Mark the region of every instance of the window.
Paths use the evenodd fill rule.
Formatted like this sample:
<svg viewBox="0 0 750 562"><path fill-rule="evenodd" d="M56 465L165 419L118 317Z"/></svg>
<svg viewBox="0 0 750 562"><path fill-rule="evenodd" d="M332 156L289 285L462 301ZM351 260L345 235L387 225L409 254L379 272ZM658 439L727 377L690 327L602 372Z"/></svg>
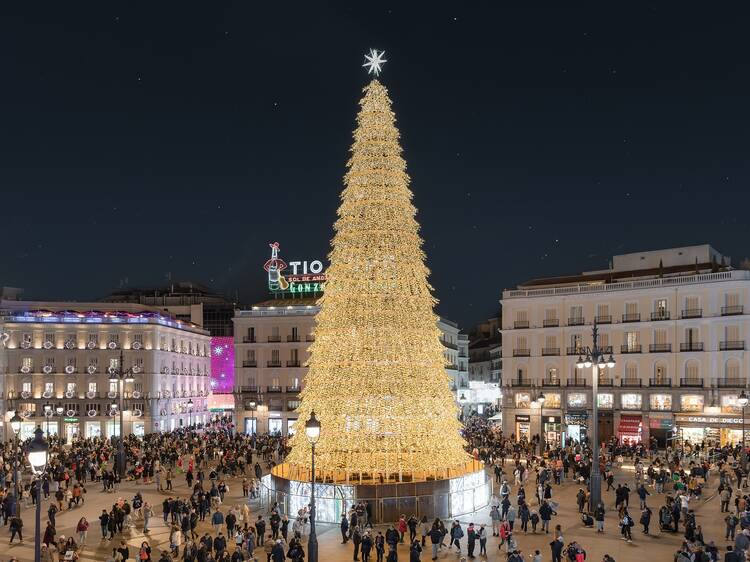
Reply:
<svg viewBox="0 0 750 562"><path fill-rule="evenodd" d="M96 394L97 392L97 383L95 382L89 382L88 384L88 388L87 392Z"/></svg>
<svg viewBox="0 0 750 562"><path fill-rule="evenodd" d="M550 349L558 348L557 347L557 340L556 336L551 336L549 335L545 337L545 348Z"/></svg>
<svg viewBox="0 0 750 562"><path fill-rule="evenodd" d="M605 319L609 318L610 315L609 310L609 305L607 304L598 304L597 307L597 318L600 319Z"/></svg>
<svg viewBox="0 0 750 562"><path fill-rule="evenodd" d="M667 331L663 329L654 330L653 339L654 337L654 344L659 345L663 345L667 343Z"/></svg>
<svg viewBox="0 0 750 562"><path fill-rule="evenodd" d="M725 326L724 332L724 336L725 342L737 342L741 339L740 334L739 326L735 325Z"/></svg>
<svg viewBox="0 0 750 562"><path fill-rule="evenodd" d="M685 338L685 344L692 344L699 341L699 332L698 328L686 328L684 332Z"/></svg>
<svg viewBox="0 0 750 562"><path fill-rule="evenodd" d="M668 382L667 369L667 365L663 363L657 363L654 367L654 378L656 383L664 383Z"/></svg>
<svg viewBox="0 0 750 562"><path fill-rule="evenodd" d="M605 409L612 409L614 401L614 395L610 393L599 393L597 398L598 408Z"/></svg>
<svg viewBox="0 0 750 562"><path fill-rule="evenodd" d="M735 359L731 359L726 362L725 367L725 378L731 380L736 380L740 378L740 366L739 362Z"/></svg>
<svg viewBox="0 0 750 562"><path fill-rule="evenodd" d="M24 371L28 370L29 372L33 371L33 359L30 357L23 357L22 360L22 366Z"/></svg>
<svg viewBox="0 0 750 562"><path fill-rule="evenodd" d="M636 331L629 331L624 333L624 338L625 344L628 349L633 349L637 348L639 339L638 337L639 333Z"/></svg>
<svg viewBox="0 0 750 562"><path fill-rule="evenodd" d="M275 349L271 351L271 362L277 365L280 361L280 351L277 349Z"/></svg>
<svg viewBox="0 0 750 562"><path fill-rule="evenodd" d="M23 348L27 348L31 347L32 343L32 334L30 333L23 333L22 338L22 343L21 347Z"/></svg>
<svg viewBox="0 0 750 562"><path fill-rule="evenodd" d="M699 378L699 363L696 361L688 361L685 366L685 378L691 380L695 380Z"/></svg>
<svg viewBox="0 0 750 562"><path fill-rule="evenodd" d="M273 326L271 332L271 336L274 338L278 338L279 336L279 327L277 326Z"/></svg>
<svg viewBox="0 0 750 562"><path fill-rule="evenodd" d="M666 316L668 308L667 299L657 299L654 303L654 311L657 315Z"/></svg>
<svg viewBox="0 0 750 562"><path fill-rule="evenodd" d="M271 386L273 387L277 387L277 389L280 385L280 379L277 377L273 377Z"/></svg>
<svg viewBox="0 0 750 562"><path fill-rule="evenodd" d="M133 365L135 373L143 373L144 369L144 359L141 357L137 357L134 361Z"/></svg>
<svg viewBox="0 0 750 562"><path fill-rule="evenodd" d="M76 391L76 383L74 382L69 382L67 383L66 384L66 393L75 393Z"/></svg>
<svg viewBox="0 0 750 562"><path fill-rule="evenodd" d="M74 357L67 357L66 360L66 366L75 368L76 366L76 358Z"/></svg>
<svg viewBox="0 0 750 562"><path fill-rule="evenodd" d="M685 412L702 412L704 407L704 395L682 395L681 398L681 410Z"/></svg>
<svg viewBox="0 0 750 562"><path fill-rule="evenodd" d="M296 365L299 361L299 353L298 349L292 349L291 352L291 362Z"/></svg>
<svg viewBox="0 0 750 562"><path fill-rule="evenodd" d="M119 334L115 333L109 335L108 343L114 343L115 345L119 345Z"/></svg>
<svg viewBox="0 0 750 562"><path fill-rule="evenodd" d="M625 312L626 316L630 317L634 316L638 314L638 304L635 302L625 303Z"/></svg>
<svg viewBox="0 0 750 562"><path fill-rule="evenodd" d="M636 393L626 393L621 395L621 405L622 409L627 410L640 410L642 406L642 394Z"/></svg>
<svg viewBox="0 0 750 562"><path fill-rule="evenodd" d="M598 342L601 349L607 349L611 346L610 341L609 334L605 332L606 333L600 333L598 338L599 342Z"/></svg>
<svg viewBox="0 0 750 562"><path fill-rule="evenodd" d="M585 408L587 401L587 395L584 393L569 393L567 399L569 409L570 408Z"/></svg>
<svg viewBox="0 0 750 562"><path fill-rule="evenodd" d="M686 311L697 311L700 307L699 298L695 296L690 296L685 298L685 307Z"/></svg>
<svg viewBox="0 0 750 562"><path fill-rule="evenodd" d="M119 364L119 358L117 357L113 357L109 358L109 365L108 369L116 371L119 370L120 365Z"/></svg>
<svg viewBox="0 0 750 562"><path fill-rule="evenodd" d="M44 385L44 393L47 394L53 394L54 392L54 382L45 382Z"/></svg>
<svg viewBox="0 0 750 562"><path fill-rule="evenodd" d="M558 369L555 367L550 367L547 371L547 382L555 383L559 382L559 376Z"/></svg>
<svg viewBox="0 0 750 562"><path fill-rule="evenodd" d="M670 411L672 408L672 394L652 394L650 397L650 409L658 411Z"/></svg>
<svg viewBox="0 0 750 562"><path fill-rule="evenodd" d="M54 344L54 333L45 333L44 336L44 347L47 348L52 347Z"/></svg>
<svg viewBox="0 0 750 562"><path fill-rule="evenodd" d="M297 341L299 340L299 336L298 329L296 326L291 328L291 337L292 341Z"/></svg>
<svg viewBox="0 0 750 562"><path fill-rule="evenodd" d="M545 320L552 321L557 320L557 313L556 309L545 309Z"/></svg>
<svg viewBox="0 0 750 562"><path fill-rule="evenodd" d="M515 398L516 408L530 408L531 399L529 393L516 393Z"/></svg>
<svg viewBox="0 0 750 562"><path fill-rule="evenodd" d="M575 306L571 306L570 309L570 318L574 320L577 320L582 321L583 319L583 308L580 304Z"/></svg>
<svg viewBox="0 0 750 562"><path fill-rule="evenodd" d="M110 381L109 384L109 392L112 393L117 393L118 389L119 382L114 381Z"/></svg>
<svg viewBox="0 0 750 562"><path fill-rule="evenodd" d="M742 408L737 402L738 395L726 395L721 397L721 412L724 413L734 414L738 414L742 413Z"/></svg>
<svg viewBox="0 0 750 562"><path fill-rule="evenodd" d="M740 304L740 295L737 293L727 293L725 296L725 305L727 308L732 307L738 307Z"/></svg>
<svg viewBox="0 0 750 562"><path fill-rule="evenodd" d="M582 335L580 334L572 334L571 337L571 348L575 350L577 354L582 348Z"/></svg>
<svg viewBox="0 0 750 562"><path fill-rule="evenodd" d="M249 361L254 361L256 360L255 351L254 349L251 349L246 351L246 359Z"/></svg>
<svg viewBox="0 0 750 562"><path fill-rule="evenodd" d="M161 335L163 336L160 336L159 345L159 349L162 350L167 350L167 340L166 336Z"/></svg>
<svg viewBox="0 0 750 562"><path fill-rule="evenodd" d="M30 382L23 382L22 385L22 392L32 393L32 383Z"/></svg>
<svg viewBox="0 0 750 562"><path fill-rule="evenodd" d="M561 407L561 395L558 393L545 393L545 398L544 407L547 409L556 409Z"/></svg>
<svg viewBox="0 0 750 562"><path fill-rule="evenodd" d="M636 363L628 363L625 368L625 378L628 380L633 380L638 378L638 368Z"/></svg>
<svg viewBox="0 0 750 562"><path fill-rule="evenodd" d="M135 333L133 336L133 343L137 343L141 345L143 344L143 334L141 333Z"/></svg>

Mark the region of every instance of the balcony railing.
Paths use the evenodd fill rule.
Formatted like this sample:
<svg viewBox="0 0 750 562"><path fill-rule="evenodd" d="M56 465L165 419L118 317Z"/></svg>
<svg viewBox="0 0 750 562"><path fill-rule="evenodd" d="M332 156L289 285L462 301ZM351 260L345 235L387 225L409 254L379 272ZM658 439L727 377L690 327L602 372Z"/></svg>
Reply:
<svg viewBox="0 0 750 562"><path fill-rule="evenodd" d="M300 342L300 336L298 335L288 335L286 341L289 342Z"/></svg>
<svg viewBox="0 0 750 562"><path fill-rule="evenodd" d="M623 387L641 387L643 382L639 379L632 378L634 379L623 378L620 382L620 386Z"/></svg>
<svg viewBox="0 0 750 562"><path fill-rule="evenodd" d="M586 320L582 317L577 317L573 318L569 318L568 321L568 326L575 326L584 325L585 321Z"/></svg>
<svg viewBox="0 0 750 562"><path fill-rule="evenodd" d="M598 382L598 386L603 387L611 387L614 385L613 380L614 379L608 378L600 378Z"/></svg>
<svg viewBox="0 0 750 562"><path fill-rule="evenodd" d="M669 311L663 310L658 310L651 313L651 320L654 321L659 321L670 320L670 315Z"/></svg>
<svg viewBox="0 0 750 562"><path fill-rule="evenodd" d="M686 342L680 344L680 352L700 352L704 350L703 342Z"/></svg>
<svg viewBox="0 0 750 562"><path fill-rule="evenodd" d="M532 386L532 383L530 379L521 379L517 378L511 380L511 386L518 387L527 387Z"/></svg>
<svg viewBox="0 0 750 562"><path fill-rule="evenodd" d="M530 356L530 349L522 348L518 348L520 349L513 349L513 356L516 357L526 357Z"/></svg>
<svg viewBox="0 0 750 562"><path fill-rule="evenodd" d="M279 361L268 361L267 363L267 367L272 368L280 368L281 366L281 362Z"/></svg>
<svg viewBox="0 0 750 562"><path fill-rule="evenodd" d="M301 391L302 390L301 387L297 386L287 386L285 389L287 393L297 393Z"/></svg>
<svg viewBox="0 0 750 562"><path fill-rule="evenodd" d="M743 305L735 305L731 306L725 306L721 308L721 316L734 315L739 315L743 314L744 309Z"/></svg>
<svg viewBox="0 0 750 562"><path fill-rule="evenodd" d="M599 315L595 317L595 319L598 324L610 324L612 323L612 319L611 315Z"/></svg>
<svg viewBox="0 0 750 562"><path fill-rule="evenodd" d="M580 355L584 353L584 350L580 347L567 347L566 350L566 355Z"/></svg>
<svg viewBox="0 0 750 562"><path fill-rule="evenodd" d="M613 352L613 346L609 345L605 346L600 346L600 351L605 354L612 354Z"/></svg>
<svg viewBox="0 0 750 562"><path fill-rule="evenodd" d="M681 313L681 318L685 319L696 318L702 318L702 309L684 309Z"/></svg>
<svg viewBox="0 0 750 562"><path fill-rule="evenodd" d="M255 336L243 336L242 341L244 343L256 343L256 339Z"/></svg>
<svg viewBox="0 0 750 562"><path fill-rule="evenodd" d="M442 340L440 340L443 346L448 348L450 349L457 350L457 344L441 339Z"/></svg>
<svg viewBox="0 0 750 562"><path fill-rule="evenodd" d="M254 394L258 392L258 387L256 386L240 386L240 392L243 393L249 393Z"/></svg>
<svg viewBox="0 0 750 562"><path fill-rule="evenodd" d="M620 351L622 354L637 353L641 353L642 351L642 346L639 344L634 344L630 345L626 344L621 346Z"/></svg>
<svg viewBox="0 0 750 562"><path fill-rule="evenodd" d="M542 355L545 356L556 356L560 355L560 348L558 347L546 347L542 348Z"/></svg>
<svg viewBox="0 0 750 562"><path fill-rule="evenodd" d="M703 378L680 378L680 387L692 387L699 388L703 387Z"/></svg>
<svg viewBox="0 0 750 562"><path fill-rule="evenodd" d="M315 336L313 335L307 335L306 338L306 342L314 342L315 340Z"/></svg>
<svg viewBox="0 0 750 562"><path fill-rule="evenodd" d="M623 323L634 322L639 322L640 320L640 313L631 313L629 314L623 314L622 317L622 321Z"/></svg>
<svg viewBox="0 0 750 562"><path fill-rule="evenodd" d="M745 350L745 340L737 340L735 341L720 341L720 351L735 350Z"/></svg>
<svg viewBox="0 0 750 562"><path fill-rule="evenodd" d="M669 379L655 378L651 378L650 380L649 378L649 386L652 387L672 387L671 380Z"/></svg>
<svg viewBox="0 0 750 562"><path fill-rule="evenodd" d="M652 353L671 352L671 343L659 343L655 344L649 344L649 351Z"/></svg>
<svg viewBox="0 0 750 562"><path fill-rule="evenodd" d="M542 386L549 387L558 387L561 385L561 381L559 379L557 380L548 379L542 381Z"/></svg>
<svg viewBox="0 0 750 562"><path fill-rule="evenodd" d="M529 321L527 320L515 320L514 323L514 328L517 329L522 329L529 328Z"/></svg>
<svg viewBox="0 0 750 562"><path fill-rule="evenodd" d="M721 388L742 388L746 387L747 382L747 378L725 378L717 380L717 386Z"/></svg>
<svg viewBox="0 0 750 562"><path fill-rule="evenodd" d="M543 321L543 327L547 328L548 327L559 327L559 319L546 319L544 320Z"/></svg>
<svg viewBox="0 0 750 562"><path fill-rule="evenodd" d="M587 385L586 380L582 379L567 379L567 386L570 387L586 387Z"/></svg>
<svg viewBox="0 0 750 562"><path fill-rule="evenodd" d="M458 370L458 365L454 364L447 364L445 368L448 370Z"/></svg>
<svg viewBox="0 0 750 562"><path fill-rule="evenodd" d="M282 392L282 387L280 386L267 386L267 392L270 393L278 393Z"/></svg>
<svg viewBox="0 0 750 562"><path fill-rule="evenodd" d="M300 367L300 361L298 360L290 360L286 362L286 366L289 367Z"/></svg>
<svg viewBox="0 0 750 562"><path fill-rule="evenodd" d="M268 337L267 341L270 343L280 343L281 341L281 337L279 336L268 336Z"/></svg>
<svg viewBox="0 0 750 562"><path fill-rule="evenodd" d="M257 361L255 360L243 360L242 362L242 366L244 367L253 368L257 367Z"/></svg>

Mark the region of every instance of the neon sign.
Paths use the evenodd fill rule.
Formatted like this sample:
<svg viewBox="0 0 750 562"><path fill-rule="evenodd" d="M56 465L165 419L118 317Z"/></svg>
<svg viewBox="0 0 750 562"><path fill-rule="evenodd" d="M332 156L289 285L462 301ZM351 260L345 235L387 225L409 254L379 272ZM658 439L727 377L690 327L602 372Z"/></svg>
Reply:
<svg viewBox="0 0 750 562"><path fill-rule="evenodd" d="M323 264L321 260L303 261L290 261L289 264L279 257L280 245L277 241L268 245L271 249L271 258L264 265L264 269L268 274L268 287L273 294L286 293L299 295L319 293L323 291L326 278L323 268ZM291 267L291 272L283 272Z"/></svg>

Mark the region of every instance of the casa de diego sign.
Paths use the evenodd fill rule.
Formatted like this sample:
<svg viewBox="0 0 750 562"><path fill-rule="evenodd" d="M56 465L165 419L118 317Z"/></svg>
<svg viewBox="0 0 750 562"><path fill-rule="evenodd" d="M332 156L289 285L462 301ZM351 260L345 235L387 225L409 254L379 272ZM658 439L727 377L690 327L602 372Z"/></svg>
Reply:
<svg viewBox="0 0 750 562"><path fill-rule="evenodd" d="M271 251L271 257L264 265L264 269L268 274L268 289L275 295L283 294L298 295L315 295L323 292L326 279L322 260L309 260L291 261L287 264L284 260L279 257L280 251L280 245L277 241L269 244Z"/></svg>
<svg viewBox="0 0 750 562"><path fill-rule="evenodd" d="M704 416L682 415L677 415L674 420L678 423L688 423L708 425L717 424L737 425L742 424L742 417L714 416Z"/></svg>

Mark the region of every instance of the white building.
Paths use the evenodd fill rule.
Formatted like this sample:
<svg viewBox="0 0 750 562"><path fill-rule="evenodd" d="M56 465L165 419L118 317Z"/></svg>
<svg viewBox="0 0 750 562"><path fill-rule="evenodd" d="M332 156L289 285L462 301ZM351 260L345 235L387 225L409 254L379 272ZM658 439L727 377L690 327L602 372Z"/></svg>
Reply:
<svg viewBox="0 0 750 562"><path fill-rule="evenodd" d="M61 434L70 440L77 436L110 436L119 434L119 416L111 415L119 406L119 382L110 382L110 369L119 370L121 356L126 371L132 369L134 381L124 383L124 432L137 434L171 429L191 423L204 423L208 418L206 402L210 389L210 339L207 332L192 324L180 321L158 310L140 305L91 303L0 301L0 388L5 437L11 437L8 421L17 409L25 419L21 431L21 438L30 437L38 424L51 434Z"/></svg>
<svg viewBox="0 0 750 562"><path fill-rule="evenodd" d="M305 365L309 357L308 348L314 338L315 316L319 309L314 298L296 298L264 301L253 306L248 310L237 310L234 317L235 351L235 384L237 427L246 432L266 432L288 434L293 433L300 393L307 370ZM462 340L457 324L442 318L438 321L447 365L446 371L455 388L466 368L465 346L462 356Z"/></svg>
<svg viewBox="0 0 750 562"><path fill-rule="evenodd" d="M572 276L532 280L502 294L502 318L504 377L503 431L516 436L538 434L542 424L548 442L559 442L563 433L576 440L585 435L591 422L591 370L578 370L575 364L584 347L592 345L592 326L597 321L600 347L616 359L616 366L600 373L598 394L600 439L614 435L631 440L653 437L663 443L672 435L695 441L708 438L725 443L741 439L742 416L735 400L742 389L746 389L750 365L746 347L750 317L744 307L750 302L750 271L731 269L729 259L706 245L614 256L611 268ZM536 398L543 392L546 399L541 411Z"/></svg>

